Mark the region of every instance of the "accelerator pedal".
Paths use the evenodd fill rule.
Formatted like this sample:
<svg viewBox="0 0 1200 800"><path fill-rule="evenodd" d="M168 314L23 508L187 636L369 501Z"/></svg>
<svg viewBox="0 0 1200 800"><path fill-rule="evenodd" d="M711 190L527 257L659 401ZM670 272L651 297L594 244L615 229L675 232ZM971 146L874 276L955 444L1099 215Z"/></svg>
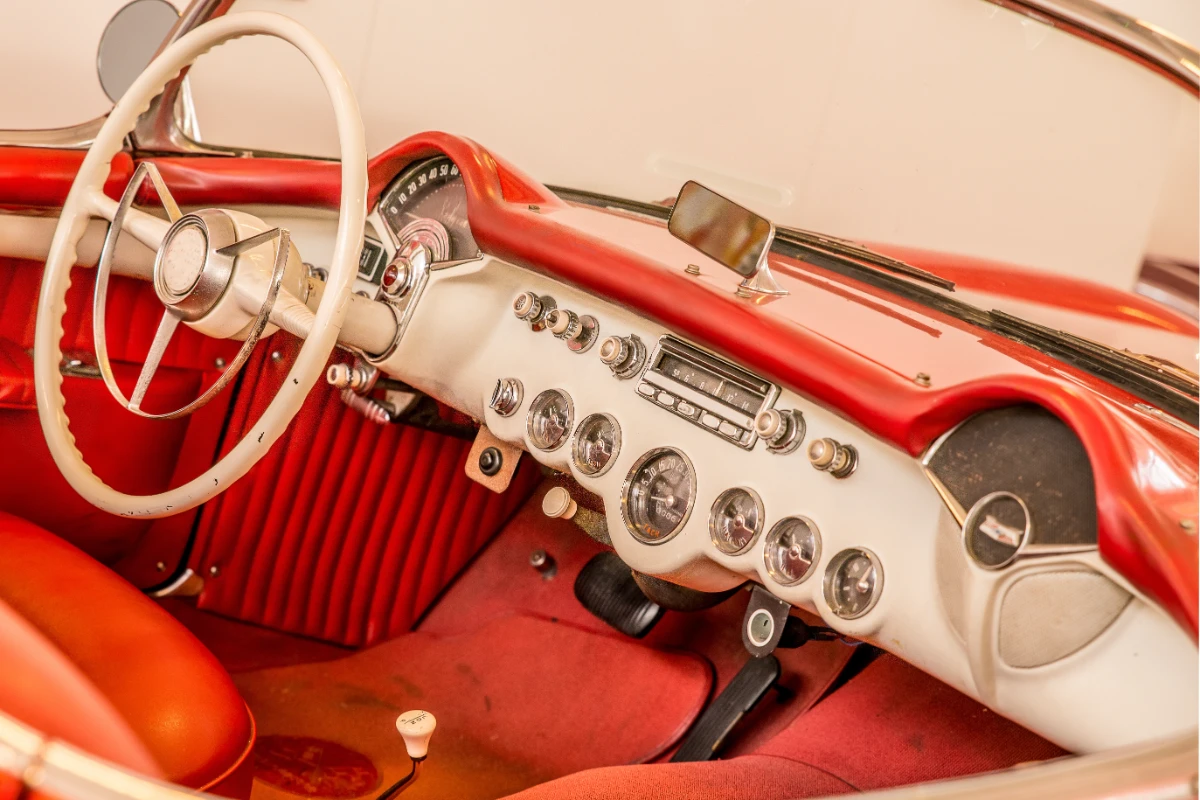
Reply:
<svg viewBox="0 0 1200 800"><path fill-rule="evenodd" d="M664 613L664 608L647 598L635 580L631 569L613 552L603 552L591 558L578 574L574 586L575 596L588 611L622 633L635 638L641 638L648 634Z"/></svg>
<svg viewBox="0 0 1200 800"><path fill-rule="evenodd" d="M671 759L672 762L696 762L712 760L717 754L728 734L742 717L755 707L762 698L775 684L781 673L780 661L773 655L769 654L764 656L750 659L724 689L705 710L680 747Z"/></svg>

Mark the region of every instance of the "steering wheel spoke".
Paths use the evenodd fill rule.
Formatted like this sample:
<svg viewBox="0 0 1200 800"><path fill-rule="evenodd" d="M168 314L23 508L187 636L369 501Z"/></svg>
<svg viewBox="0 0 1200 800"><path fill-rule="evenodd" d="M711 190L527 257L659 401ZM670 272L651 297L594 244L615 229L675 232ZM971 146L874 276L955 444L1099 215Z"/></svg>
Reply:
<svg viewBox="0 0 1200 800"><path fill-rule="evenodd" d="M172 338L180 320L172 311L168 310L163 314L153 340L148 354L139 375L128 405L131 411L139 411L149 385L159 366L163 355Z"/></svg>

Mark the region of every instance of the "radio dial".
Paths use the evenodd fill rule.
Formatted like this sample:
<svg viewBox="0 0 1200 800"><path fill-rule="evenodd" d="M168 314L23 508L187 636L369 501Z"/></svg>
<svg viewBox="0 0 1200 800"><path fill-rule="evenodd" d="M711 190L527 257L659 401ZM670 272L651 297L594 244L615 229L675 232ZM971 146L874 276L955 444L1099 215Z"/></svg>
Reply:
<svg viewBox="0 0 1200 800"><path fill-rule="evenodd" d="M608 366L615 376L621 379L631 378L640 372L646 357L646 348L637 336L632 334L628 337L610 336L601 341L599 355L601 362Z"/></svg>

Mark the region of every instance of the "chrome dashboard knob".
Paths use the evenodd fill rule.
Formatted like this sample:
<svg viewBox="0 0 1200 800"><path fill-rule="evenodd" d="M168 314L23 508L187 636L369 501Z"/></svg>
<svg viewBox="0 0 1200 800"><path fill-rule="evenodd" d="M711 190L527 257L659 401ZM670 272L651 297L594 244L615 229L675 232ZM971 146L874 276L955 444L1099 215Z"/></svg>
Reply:
<svg viewBox="0 0 1200 800"><path fill-rule="evenodd" d="M515 316L519 319L528 321L533 319L540 315L543 309L543 303L536 293L531 291L527 291L517 296L513 303L513 309Z"/></svg>
<svg viewBox="0 0 1200 800"><path fill-rule="evenodd" d="M769 408L759 413L754 420L755 433L763 439L769 451L776 454L785 454L795 451L802 442L806 431L806 427L802 413L795 410L780 410Z"/></svg>
<svg viewBox="0 0 1200 800"><path fill-rule="evenodd" d="M613 335L605 338L600 344L599 355L601 362L608 366L615 376L621 379L627 379L639 374L646 358L646 347L636 335L631 334L626 337Z"/></svg>
<svg viewBox="0 0 1200 800"><path fill-rule="evenodd" d="M812 442L809 447L808 452L810 462L815 469L828 472L836 478L845 478L852 474L857 465L857 451L853 446L841 444L834 439L826 437Z"/></svg>
<svg viewBox="0 0 1200 800"><path fill-rule="evenodd" d="M557 338L569 340L576 338L582 330L582 325L577 314L569 310L563 309L555 309L548 314L546 318L547 327Z"/></svg>
<svg viewBox="0 0 1200 800"><path fill-rule="evenodd" d="M515 413L520 407L523 397L523 387L521 381L515 378L499 378L496 383L488 405L501 416L508 417Z"/></svg>
<svg viewBox="0 0 1200 800"><path fill-rule="evenodd" d="M595 317L586 314L581 316L570 310L558 308L547 313L545 320L546 327L558 338L566 341L568 348L577 353L583 352L590 348L596 340L599 330L598 323Z"/></svg>

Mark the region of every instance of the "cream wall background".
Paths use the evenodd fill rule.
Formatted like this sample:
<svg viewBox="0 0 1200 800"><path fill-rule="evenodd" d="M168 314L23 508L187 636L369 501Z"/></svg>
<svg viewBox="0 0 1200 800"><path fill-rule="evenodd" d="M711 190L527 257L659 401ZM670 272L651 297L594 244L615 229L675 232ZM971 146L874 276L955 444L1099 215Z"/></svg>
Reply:
<svg viewBox="0 0 1200 800"><path fill-rule="evenodd" d="M270 9L293 16L319 33L343 65L359 96L373 153L420 129L441 129L472 136L546 182L652 200L667 197L687 178L698 178L783 223L871 241L899 243L1010 261L1131 287L1146 252L1195 261L1200 247L1200 104L1174 85L1100 48L980 0L864 0L852 3L801 0L619 0L585 6L544 0L410 2L394 0L238 0L233 10ZM201 60L191 75L198 117L206 140L313 154L332 154L336 141L332 120L312 69L282 43L257 39L232 42ZM0 25L0 45L8 60L24 54L19 79L0 87L0 127L67 125L103 113L108 105L94 76L95 42L120 1L17 3L14 24ZM1124 0L1131 11L1200 40L1200 3ZM56 10L53 48L31 46L39 16Z"/></svg>

